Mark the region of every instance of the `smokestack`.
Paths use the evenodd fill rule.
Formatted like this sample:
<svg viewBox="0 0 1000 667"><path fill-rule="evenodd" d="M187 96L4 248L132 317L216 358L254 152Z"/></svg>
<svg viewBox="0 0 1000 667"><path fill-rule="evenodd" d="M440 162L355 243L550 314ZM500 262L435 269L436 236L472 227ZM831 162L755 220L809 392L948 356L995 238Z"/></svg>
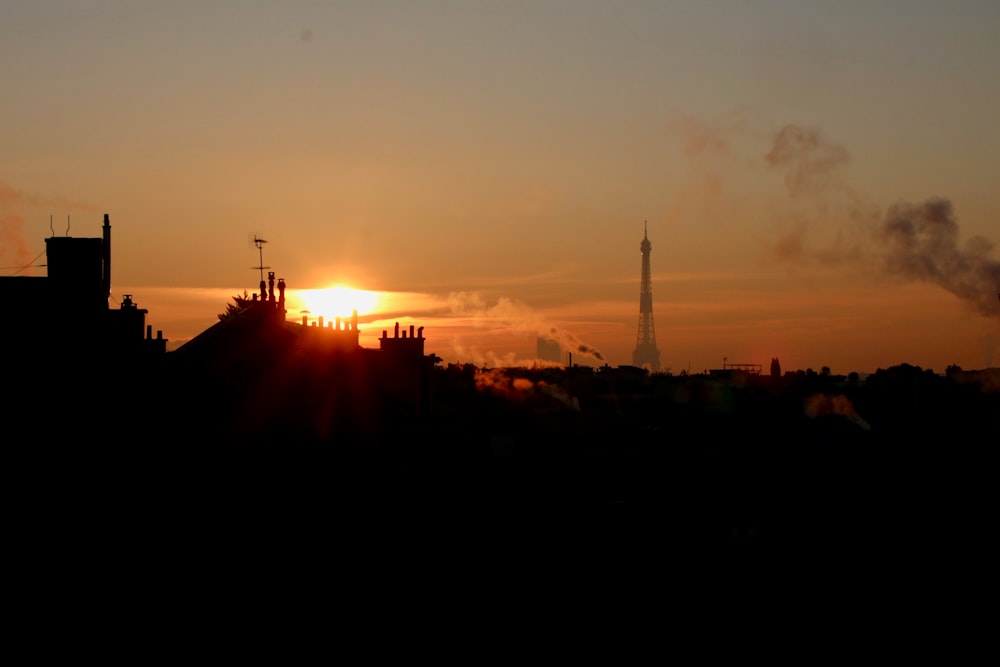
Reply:
<svg viewBox="0 0 1000 667"><path fill-rule="evenodd" d="M106 302L110 298L111 284L111 229L109 219L109 214L105 213L103 221L103 247L102 251L103 257L103 289Z"/></svg>

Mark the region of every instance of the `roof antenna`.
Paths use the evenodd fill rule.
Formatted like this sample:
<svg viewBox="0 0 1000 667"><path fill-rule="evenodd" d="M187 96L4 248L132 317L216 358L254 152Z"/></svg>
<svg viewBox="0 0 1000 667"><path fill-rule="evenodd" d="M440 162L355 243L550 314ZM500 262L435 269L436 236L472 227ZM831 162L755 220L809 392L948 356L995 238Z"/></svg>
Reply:
<svg viewBox="0 0 1000 667"><path fill-rule="evenodd" d="M263 284L264 280L263 270L271 268L268 266L264 266L262 256L262 245L268 242L254 235L253 238L253 243L258 250L259 256L259 265L251 268L259 270L261 283Z"/></svg>
<svg viewBox="0 0 1000 667"><path fill-rule="evenodd" d="M50 232L53 237L54 237L53 218L52 214L50 214Z"/></svg>
<svg viewBox="0 0 1000 667"><path fill-rule="evenodd" d="M65 235L69 237L70 223L70 216L71 215L67 214L67 225Z"/></svg>

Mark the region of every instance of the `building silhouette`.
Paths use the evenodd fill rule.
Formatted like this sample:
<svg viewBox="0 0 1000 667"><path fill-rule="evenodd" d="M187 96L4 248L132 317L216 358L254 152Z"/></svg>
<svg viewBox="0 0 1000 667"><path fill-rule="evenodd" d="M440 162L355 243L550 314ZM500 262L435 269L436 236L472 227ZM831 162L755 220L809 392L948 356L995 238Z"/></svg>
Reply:
<svg viewBox="0 0 1000 667"><path fill-rule="evenodd" d="M640 245L642 257L640 299L638 327L636 346L633 355L633 364L639 367L645 368L652 372L660 372L660 354L656 344L652 302L650 259L651 244L644 223L644 237Z"/></svg>
<svg viewBox="0 0 1000 667"><path fill-rule="evenodd" d="M392 335L383 330L377 350L360 346L357 310L349 319L311 320L304 315L299 323L286 319L285 282L270 271L266 283L262 278L259 291L234 311L169 354L169 384L189 392L188 406L201 414L198 420L213 424L213 438L219 441L260 442L273 440L302 443L337 439L378 438L392 417L423 414L431 408L431 371L440 358L424 351L423 327L401 330L397 322Z"/></svg>
<svg viewBox="0 0 1000 667"><path fill-rule="evenodd" d="M66 236L45 238L47 276L0 276L0 288L5 296L9 317L0 328L0 341L7 350L17 350L19 354L56 363L78 362L89 359L117 364L164 355L167 341L159 330L153 337L152 326L146 324L147 310L138 307L130 294L124 294L117 309L111 307L111 228L109 214L104 214L101 238L82 238Z"/></svg>
<svg viewBox="0 0 1000 667"><path fill-rule="evenodd" d="M0 328L0 341L6 353L6 369L17 390L7 406L28 423L45 424L51 442L70 442L84 434L100 432L107 442L126 440L158 423L150 439L178 444L197 436L197 442L233 443L250 441L297 442L328 440L336 433L379 435L379 429L394 417L425 414L431 406L431 375L439 357L425 353L423 327L383 332L377 349L360 347L358 315L330 322L286 319L285 280L262 271L259 291L220 316L220 320L174 350L166 351L167 338L146 323L147 309L139 308L130 294L124 294L117 308L111 307L111 229L107 213L100 238L51 237L46 239L47 276L0 276L7 307Z"/></svg>

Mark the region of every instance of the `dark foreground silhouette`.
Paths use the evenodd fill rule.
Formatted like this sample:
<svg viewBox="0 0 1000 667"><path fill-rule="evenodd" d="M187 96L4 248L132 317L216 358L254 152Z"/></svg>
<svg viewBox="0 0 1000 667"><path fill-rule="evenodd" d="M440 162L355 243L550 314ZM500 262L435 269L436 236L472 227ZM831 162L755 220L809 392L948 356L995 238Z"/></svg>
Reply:
<svg viewBox="0 0 1000 667"><path fill-rule="evenodd" d="M810 585L829 590L863 575L901 583L918 571L922 582L959 581L984 554L983 545L992 529L992 491L1000 397L992 373L954 373L944 376L903 364L852 383L816 376L711 378L652 376L624 368L486 371L468 366L434 366L422 401L403 401L360 354L262 357L239 372L229 364L185 366L168 355L138 375L128 368L69 367L55 384L48 375L27 375L7 417L21 434L7 444L22 554L33 563L72 561L128 569L166 568L167 578L268 561L290 574L331 570L367 581L408 585L435 577L487 572L494 585L508 577L585 573L590 586L770 586L775 572L808 572Z"/></svg>
<svg viewBox="0 0 1000 667"><path fill-rule="evenodd" d="M728 610L735 599L752 607L782 589L817 602L849 598L853 615L865 610L873 596L923 607L938 593L979 592L989 582L1000 392L996 369L938 374L905 364L879 371L864 380L804 372L768 377L736 373L673 377L630 368L496 369L441 365L423 350L422 330L384 332L378 351L358 348L357 324L312 327L285 321L284 282L270 273L254 299L228 310L218 323L172 353L128 295L116 309L110 307L110 223L106 214L101 239L49 238L46 278L5 278L10 318L0 330L7 356L3 409L6 499L5 546L13 608L20 618L46 618L72 604L72 618L91 618L111 606L136 627L150 622L139 610L210 619L218 604L284 610L333 605L359 619L378 618L406 603L407 619L424 619L444 601L458 616L503 602L517 611L503 623L534 613L545 626L553 604L580 606L597 619L667 603L689 615L693 602Z"/></svg>

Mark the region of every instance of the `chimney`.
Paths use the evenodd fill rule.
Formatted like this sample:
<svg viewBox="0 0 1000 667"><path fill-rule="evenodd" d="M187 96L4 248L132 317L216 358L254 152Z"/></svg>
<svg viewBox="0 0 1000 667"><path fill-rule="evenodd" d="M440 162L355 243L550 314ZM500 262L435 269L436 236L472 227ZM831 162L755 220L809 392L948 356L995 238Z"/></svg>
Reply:
<svg viewBox="0 0 1000 667"><path fill-rule="evenodd" d="M103 285L104 297L106 301L110 297L111 287L111 229L109 219L109 214L105 213L103 221L103 246L102 250L103 268Z"/></svg>

